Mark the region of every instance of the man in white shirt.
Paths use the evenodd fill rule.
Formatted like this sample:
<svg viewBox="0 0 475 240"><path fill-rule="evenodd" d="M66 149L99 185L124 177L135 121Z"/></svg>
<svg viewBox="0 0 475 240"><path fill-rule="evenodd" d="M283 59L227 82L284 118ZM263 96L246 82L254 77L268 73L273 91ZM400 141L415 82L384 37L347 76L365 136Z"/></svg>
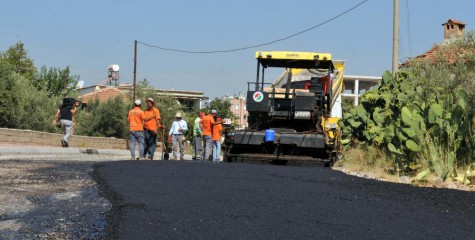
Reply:
<svg viewBox="0 0 475 240"><path fill-rule="evenodd" d="M184 148L183 144L184 134L188 129L188 127L186 121L182 120L182 118L181 113L177 112L175 116L176 119L172 124L169 134L170 137L171 135L171 139L173 146L173 160L177 160L178 150L180 153L180 160L184 160Z"/></svg>

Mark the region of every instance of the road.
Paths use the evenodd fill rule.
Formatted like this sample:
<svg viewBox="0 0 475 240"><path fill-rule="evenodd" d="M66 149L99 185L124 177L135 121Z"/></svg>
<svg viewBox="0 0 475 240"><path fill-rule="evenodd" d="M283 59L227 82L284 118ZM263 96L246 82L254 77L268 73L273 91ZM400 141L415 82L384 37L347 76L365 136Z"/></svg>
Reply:
<svg viewBox="0 0 475 240"><path fill-rule="evenodd" d="M228 163L209 163L186 161L155 161L141 162L123 161L96 164L93 176L99 183L105 196L114 204L108 216L107 234L110 239L475 239L475 193L455 190L419 188L408 185L374 181L355 177L321 166L305 167Z"/></svg>

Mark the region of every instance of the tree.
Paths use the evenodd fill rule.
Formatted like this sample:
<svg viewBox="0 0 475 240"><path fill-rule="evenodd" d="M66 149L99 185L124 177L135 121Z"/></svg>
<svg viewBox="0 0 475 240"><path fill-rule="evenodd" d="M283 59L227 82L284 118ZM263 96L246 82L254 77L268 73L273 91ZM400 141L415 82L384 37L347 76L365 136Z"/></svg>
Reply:
<svg viewBox="0 0 475 240"><path fill-rule="evenodd" d="M52 120L55 112L58 106L59 98L49 98L45 92L39 91L33 86L32 86L30 81L21 75L17 74L14 67L4 60L0 59L0 97L3 101L0 101L0 127L24 129L28 129L51 132L56 131L52 125Z"/></svg>
<svg viewBox="0 0 475 240"><path fill-rule="evenodd" d="M33 79L37 71L35 67L32 59L28 57L28 52L24 49L24 45L21 41L10 47L6 52L0 53L0 58L4 60L13 67L13 71L20 75L29 80Z"/></svg>
<svg viewBox="0 0 475 240"><path fill-rule="evenodd" d="M146 98L151 97L153 98L156 97L156 93L154 89L151 85L149 81L146 78L141 81L139 81L136 85L136 99L141 99L139 100L144 101ZM129 99L133 99L133 89L129 94Z"/></svg>
<svg viewBox="0 0 475 240"><path fill-rule="evenodd" d="M211 111L211 109L216 109L218 113L218 116L222 118L229 118L234 119L235 117L231 109L231 103L229 99L216 97L215 99L211 100L211 102L204 107L201 111L203 111L207 113Z"/></svg>
<svg viewBox="0 0 475 240"><path fill-rule="evenodd" d="M33 84L37 89L41 91L43 90L47 92L49 96L70 96L76 94L76 87L78 82L79 76L77 75L71 75L69 65L62 69L54 67L47 68L46 66L42 66L39 72L38 72L33 80Z"/></svg>
<svg viewBox="0 0 475 240"><path fill-rule="evenodd" d="M88 108L84 111L78 111L78 113L75 117L76 122L75 133L79 135L84 135L102 137L107 137L126 138L129 131L127 121L128 106L124 101L122 97L118 96L113 99L111 98L105 102L101 102L97 99L93 102L88 104Z"/></svg>

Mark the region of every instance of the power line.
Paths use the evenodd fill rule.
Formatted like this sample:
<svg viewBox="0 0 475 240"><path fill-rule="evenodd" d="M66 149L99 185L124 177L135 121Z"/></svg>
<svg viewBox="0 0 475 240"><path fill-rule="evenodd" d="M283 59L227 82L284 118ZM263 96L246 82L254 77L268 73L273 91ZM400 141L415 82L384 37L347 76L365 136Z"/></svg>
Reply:
<svg viewBox="0 0 475 240"><path fill-rule="evenodd" d="M183 53L204 54L222 53L240 51L263 46L269 45L274 43L283 41L302 34L309 31L328 23L348 13L362 5L369 0L364 0L347 10L329 19L311 27L296 33L289 35L285 37L264 43L250 46L231 49L224 50L204 51L195 51L179 49L170 48L166 48L161 46L148 44L140 41L137 42L142 45L166 51L170 51Z"/></svg>
<svg viewBox="0 0 475 240"><path fill-rule="evenodd" d="M406 0L406 5L407 15L406 13L407 19L406 19L408 31L408 37L409 53L411 56L412 58L412 52L411 35L410 18L409 2L410 1Z"/></svg>

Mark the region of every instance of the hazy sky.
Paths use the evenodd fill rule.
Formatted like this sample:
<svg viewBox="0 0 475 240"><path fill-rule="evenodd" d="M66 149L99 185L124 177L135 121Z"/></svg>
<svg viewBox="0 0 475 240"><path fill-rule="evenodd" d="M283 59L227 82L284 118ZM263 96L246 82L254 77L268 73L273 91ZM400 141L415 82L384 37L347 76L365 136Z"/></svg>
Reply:
<svg viewBox="0 0 475 240"><path fill-rule="evenodd" d="M107 77L107 67L112 64L120 65L121 83L133 81L133 54L134 40L164 47L198 51L207 51L239 48L275 40L316 25L345 11L364 0L296 0L292 1L264 0L219 1L215 0L136 1L86 0L80 1L50 0L37 1L15 0L0 0L0 49L5 50L18 41L23 41L37 67L44 65L58 67L70 66L74 74L79 74L86 86L94 84ZM391 67L393 0L370 0L351 12L327 24L288 40L259 48L229 53L207 54L189 54L168 52L138 44L138 58L137 79L147 78L157 88L203 91L210 97L239 93L247 90L246 82L254 81L256 68L255 51L262 50L303 51L330 52L334 59L347 60L345 74L378 76ZM425 52L435 43L443 40L442 24L450 18L460 20L467 24L467 30L473 30L475 25L475 1L469 0L400 0L401 60ZM278 73L270 71L270 78Z"/></svg>

